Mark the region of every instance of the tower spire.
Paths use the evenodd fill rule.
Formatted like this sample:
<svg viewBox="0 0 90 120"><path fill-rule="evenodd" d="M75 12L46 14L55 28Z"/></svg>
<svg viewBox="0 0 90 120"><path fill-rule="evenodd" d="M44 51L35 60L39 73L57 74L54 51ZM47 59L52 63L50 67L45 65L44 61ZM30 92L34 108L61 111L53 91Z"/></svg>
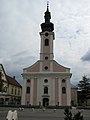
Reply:
<svg viewBox="0 0 90 120"><path fill-rule="evenodd" d="M49 11L49 1L47 1L47 7L44 18L45 20L45 22L41 24L41 28L43 32L46 31L50 31L50 32L54 30L54 26L53 23L50 22L51 16L50 12Z"/></svg>
<svg viewBox="0 0 90 120"><path fill-rule="evenodd" d="M47 1L47 12L49 12L49 1Z"/></svg>

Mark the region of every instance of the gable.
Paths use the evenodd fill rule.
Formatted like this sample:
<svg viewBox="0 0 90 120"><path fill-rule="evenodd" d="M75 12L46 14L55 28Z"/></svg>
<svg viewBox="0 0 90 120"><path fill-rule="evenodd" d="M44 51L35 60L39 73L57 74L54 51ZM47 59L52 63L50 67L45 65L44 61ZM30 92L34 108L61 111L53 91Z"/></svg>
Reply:
<svg viewBox="0 0 90 120"><path fill-rule="evenodd" d="M16 86L21 88L22 86L18 83L16 79L11 77L7 75L6 76L7 80L9 84Z"/></svg>
<svg viewBox="0 0 90 120"><path fill-rule="evenodd" d="M53 72L70 72L70 68L65 67L59 64L55 61L53 63Z"/></svg>
<svg viewBox="0 0 90 120"><path fill-rule="evenodd" d="M6 76L6 74L2 64L0 64L0 70L1 78L3 81L7 81Z"/></svg>
<svg viewBox="0 0 90 120"><path fill-rule="evenodd" d="M29 67L24 69L23 70L27 72L39 72L40 70L40 62L38 60L36 63Z"/></svg>

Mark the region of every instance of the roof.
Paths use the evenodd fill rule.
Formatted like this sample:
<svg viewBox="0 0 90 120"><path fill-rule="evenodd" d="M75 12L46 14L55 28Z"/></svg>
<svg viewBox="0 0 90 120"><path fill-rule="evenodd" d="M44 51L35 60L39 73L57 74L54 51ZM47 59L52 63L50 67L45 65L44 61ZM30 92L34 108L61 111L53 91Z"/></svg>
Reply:
<svg viewBox="0 0 90 120"><path fill-rule="evenodd" d="M73 89L77 89L78 87L72 84L71 85L72 90Z"/></svg>
<svg viewBox="0 0 90 120"><path fill-rule="evenodd" d="M50 61L53 63L53 72L68 72L66 71L70 72L70 68L60 65L59 63L54 60ZM32 65L28 67L23 69L24 70L26 70L28 72L41 72L40 69L40 64L41 60L39 60Z"/></svg>
<svg viewBox="0 0 90 120"><path fill-rule="evenodd" d="M6 76L8 83L18 87L22 87L17 81L16 79L11 77L7 75Z"/></svg>
<svg viewBox="0 0 90 120"><path fill-rule="evenodd" d="M1 66L4 73L6 75L4 68L2 64L0 64L0 66Z"/></svg>

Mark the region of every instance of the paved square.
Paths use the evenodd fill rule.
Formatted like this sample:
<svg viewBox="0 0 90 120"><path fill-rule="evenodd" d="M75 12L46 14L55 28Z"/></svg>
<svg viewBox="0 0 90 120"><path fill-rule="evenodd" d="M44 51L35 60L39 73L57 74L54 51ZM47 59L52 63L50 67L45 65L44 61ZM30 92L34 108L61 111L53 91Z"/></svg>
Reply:
<svg viewBox="0 0 90 120"><path fill-rule="evenodd" d="M14 110L12 111L17 110L18 112L18 120L52 120L50 119L55 120L64 120L64 110L62 109L57 109L56 112L52 109L46 109L43 113L43 110L41 109L34 109L34 111L31 111L33 110L29 108L25 108L24 111L21 111L17 108L10 108L0 107L0 120L6 120L6 117L8 110ZM84 120L90 120L90 110L83 110L83 112ZM72 110L73 115L79 110Z"/></svg>

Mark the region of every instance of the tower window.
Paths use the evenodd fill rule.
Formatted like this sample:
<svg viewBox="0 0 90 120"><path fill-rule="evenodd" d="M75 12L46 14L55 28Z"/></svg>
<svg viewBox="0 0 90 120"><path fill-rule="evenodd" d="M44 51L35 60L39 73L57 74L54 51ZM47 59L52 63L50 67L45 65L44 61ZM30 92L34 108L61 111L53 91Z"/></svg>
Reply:
<svg viewBox="0 0 90 120"><path fill-rule="evenodd" d="M30 81L30 79L27 79L28 84Z"/></svg>
<svg viewBox="0 0 90 120"><path fill-rule="evenodd" d="M47 39L45 39L45 46L49 46L49 40Z"/></svg>
<svg viewBox="0 0 90 120"><path fill-rule="evenodd" d="M26 93L30 93L30 87L27 87L26 92Z"/></svg>
<svg viewBox="0 0 90 120"><path fill-rule="evenodd" d="M48 94L48 87L44 87L44 94Z"/></svg>
<svg viewBox="0 0 90 120"><path fill-rule="evenodd" d="M64 79L63 78L62 83L65 83L67 81Z"/></svg>
<svg viewBox="0 0 90 120"><path fill-rule="evenodd" d="M66 88L64 87L62 87L62 93L65 94L66 92Z"/></svg>
<svg viewBox="0 0 90 120"><path fill-rule="evenodd" d="M45 70L49 69L47 68L49 67L45 66Z"/></svg>
<svg viewBox="0 0 90 120"><path fill-rule="evenodd" d="M48 60L48 57L46 55L45 60Z"/></svg>
<svg viewBox="0 0 90 120"><path fill-rule="evenodd" d="M48 33L46 31L45 36L48 36Z"/></svg>
<svg viewBox="0 0 90 120"><path fill-rule="evenodd" d="M46 79L43 81L46 83L48 83L48 80Z"/></svg>

